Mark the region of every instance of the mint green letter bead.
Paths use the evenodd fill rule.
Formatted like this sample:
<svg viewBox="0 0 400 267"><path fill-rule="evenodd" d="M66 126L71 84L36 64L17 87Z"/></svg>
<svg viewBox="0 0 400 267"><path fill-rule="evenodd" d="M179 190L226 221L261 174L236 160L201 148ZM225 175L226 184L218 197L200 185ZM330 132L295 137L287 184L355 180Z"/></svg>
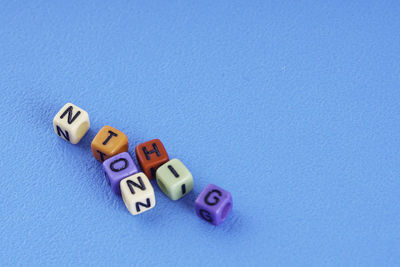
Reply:
<svg viewBox="0 0 400 267"><path fill-rule="evenodd" d="M177 159L172 159L161 166L157 169L156 173L156 177L157 183L160 188L170 199L174 200L178 200L189 192L193 189L193 179L191 174L189 171L181 161Z"/></svg>

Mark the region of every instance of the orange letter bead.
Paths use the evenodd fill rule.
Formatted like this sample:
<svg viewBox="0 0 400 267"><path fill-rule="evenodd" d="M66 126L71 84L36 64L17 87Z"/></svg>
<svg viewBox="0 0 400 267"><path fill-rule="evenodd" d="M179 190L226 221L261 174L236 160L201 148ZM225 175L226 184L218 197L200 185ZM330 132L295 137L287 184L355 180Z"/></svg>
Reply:
<svg viewBox="0 0 400 267"><path fill-rule="evenodd" d="M163 145L159 139L154 139L141 144L137 145L135 150L138 161L143 171L149 179L154 178L156 173L157 168L168 161L169 159L168 155Z"/></svg>
<svg viewBox="0 0 400 267"><path fill-rule="evenodd" d="M111 157L120 153L128 151L128 139L126 135L122 132L110 126L104 126L97 134L93 140L91 144L91 149L93 154L96 159L102 162L107 159Z"/></svg>

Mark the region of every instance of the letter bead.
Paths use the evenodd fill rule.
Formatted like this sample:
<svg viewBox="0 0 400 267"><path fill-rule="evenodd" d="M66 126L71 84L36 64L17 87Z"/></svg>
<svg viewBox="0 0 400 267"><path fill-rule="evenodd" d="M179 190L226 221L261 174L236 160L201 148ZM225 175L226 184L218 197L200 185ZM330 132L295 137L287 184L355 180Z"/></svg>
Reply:
<svg viewBox="0 0 400 267"><path fill-rule="evenodd" d="M180 160L176 159L172 159L158 168L156 175L157 183L162 191L167 195L170 199L175 200L179 199L191 191L193 187L193 178L190 172Z"/></svg>
<svg viewBox="0 0 400 267"><path fill-rule="evenodd" d="M199 195L195 202L195 206L196 214L203 219L214 225L218 225L224 221L231 210L233 205L231 194L227 191L213 184L209 184Z"/></svg>
<svg viewBox="0 0 400 267"><path fill-rule="evenodd" d="M120 186L121 194L124 202L127 208L132 215L136 215L146 211L154 207L156 203L155 198L154 191L149 180L144 173L141 172L130 176L120 181Z"/></svg>
<svg viewBox="0 0 400 267"><path fill-rule="evenodd" d="M84 110L71 103L66 103L55 116L53 120L53 127L56 134L65 140L73 144L77 144L82 138L90 128L90 122L88 113Z"/></svg>
<svg viewBox="0 0 400 267"><path fill-rule="evenodd" d="M105 173L106 178L108 182L115 194L120 195L120 182L121 180L138 172L138 169L132 158L128 152L123 152L105 160L103 163L103 169Z"/></svg>
<svg viewBox="0 0 400 267"><path fill-rule="evenodd" d="M168 155L163 145L159 139L154 139L138 145L136 146L135 150L138 161L143 171L150 179L155 177L157 168L168 161L169 159Z"/></svg>
<svg viewBox="0 0 400 267"><path fill-rule="evenodd" d="M111 157L120 153L128 151L128 139L126 135L122 132L110 126L104 126L97 134L94 138L91 144L91 149L92 153L96 159L102 162Z"/></svg>

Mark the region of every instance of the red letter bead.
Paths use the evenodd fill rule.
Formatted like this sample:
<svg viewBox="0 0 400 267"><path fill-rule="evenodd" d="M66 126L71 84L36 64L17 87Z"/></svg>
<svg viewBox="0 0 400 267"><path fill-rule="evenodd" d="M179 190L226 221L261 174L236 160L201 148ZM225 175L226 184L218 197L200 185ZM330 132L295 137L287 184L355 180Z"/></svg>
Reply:
<svg viewBox="0 0 400 267"><path fill-rule="evenodd" d="M169 159L168 155L163 145L159 139L154 139L138 145L135 150L138 161L143 171L149 179L154 178L156 173L157 168L168 161Z"/></svg>

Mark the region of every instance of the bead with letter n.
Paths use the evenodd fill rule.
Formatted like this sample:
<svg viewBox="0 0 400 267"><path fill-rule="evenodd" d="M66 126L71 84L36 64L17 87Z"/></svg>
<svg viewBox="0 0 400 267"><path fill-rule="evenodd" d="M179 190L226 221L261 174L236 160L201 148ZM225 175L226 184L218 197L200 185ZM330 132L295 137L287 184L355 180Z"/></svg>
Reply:
<svg viewBox="0 0 400 267"><path fill-rule="evenodd" d="M127 208L132 215L136 215L146 211L154 207L156 203L155 201L155 197L153 188L148 178L144 173L141 172L130 176L120 181L120 186L121 194L124 202Z"/></svg>
<svg viewBox="0 0 400 267"><path fill-rule="evenodd" d="M73 144L77 144L82 138L86 134L90 127L90 122L88 113L86 111L71 103L68 103L63 106L55 116L53 120L53 127L56 134L63 139Z"/></svg>

